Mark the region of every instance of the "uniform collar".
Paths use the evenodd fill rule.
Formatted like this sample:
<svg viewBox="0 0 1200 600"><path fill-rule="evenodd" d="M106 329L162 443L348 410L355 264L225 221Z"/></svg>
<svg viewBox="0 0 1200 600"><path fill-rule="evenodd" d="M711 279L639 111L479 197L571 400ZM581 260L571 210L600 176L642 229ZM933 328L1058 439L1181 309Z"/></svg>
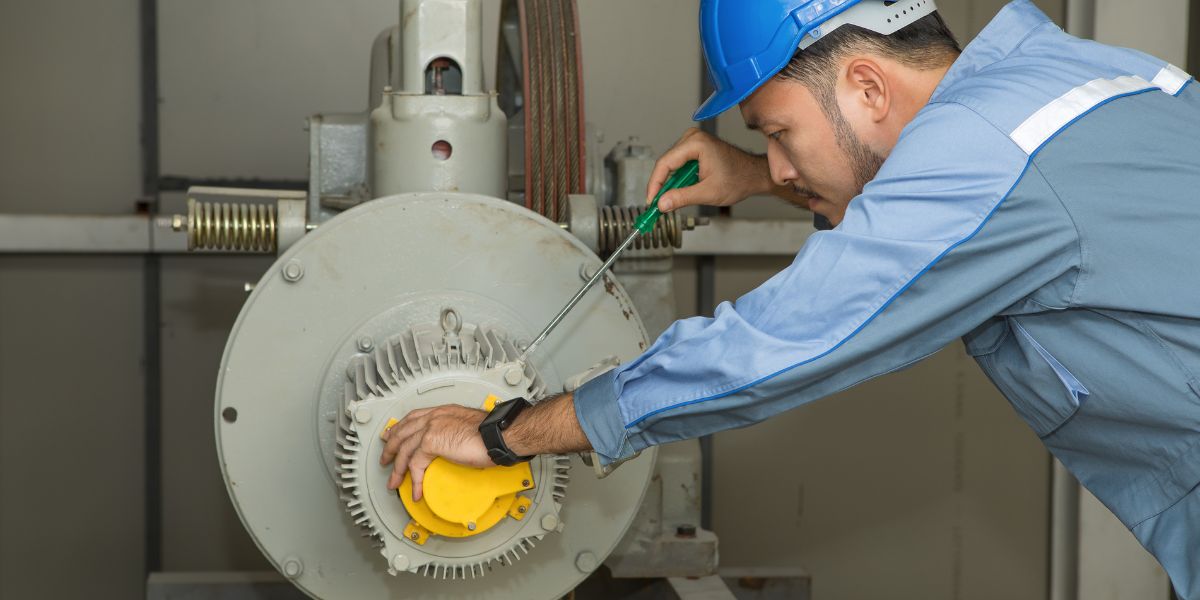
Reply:
<svg viewBox="0 0 1200 600"><path fill-rule="evenodd" d="M1006 5L973 41L964 50L948 71L936 89L931 100L936 100L942 92L952 86L957 82L970 76L1001 60L1010 54L1035 30L1047 24L1052 24L1050 18L1039 9L1029 0L1016 0Z"/></svg>

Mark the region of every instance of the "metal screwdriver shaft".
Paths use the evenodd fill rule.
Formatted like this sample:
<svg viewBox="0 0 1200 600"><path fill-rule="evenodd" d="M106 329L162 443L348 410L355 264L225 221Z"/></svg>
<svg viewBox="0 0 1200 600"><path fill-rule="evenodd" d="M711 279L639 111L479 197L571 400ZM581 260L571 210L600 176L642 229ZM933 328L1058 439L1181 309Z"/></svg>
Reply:
<svg viewBox="0 0 1200 600"><path fill-rule="evenodd" d="M673 172L649 206L637 219L630 234L546 327L523 352L518 360L523 363L550 334L582 299L604 276L621 256L636 240L639 236L649 234L654 228L661 214L658 206L660 198L668 191L691 186L699 182L699 163L693 160L688 162Z"/></svg>

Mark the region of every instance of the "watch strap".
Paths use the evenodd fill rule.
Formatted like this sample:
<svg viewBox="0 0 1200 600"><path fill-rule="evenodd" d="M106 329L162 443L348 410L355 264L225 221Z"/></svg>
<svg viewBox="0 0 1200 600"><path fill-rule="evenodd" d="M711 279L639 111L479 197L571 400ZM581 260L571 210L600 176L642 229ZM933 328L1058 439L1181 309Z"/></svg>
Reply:
<svg viewBox="0 0 1200 600"><path fill-rule="evenodd" d="M508 447L503 438L503 432L509 428L516 417L531 404L525 398L516 398L509 401L497 404L480 425L479 431L488 454L494 463L500 466L510 466L531 460L534 456L521 456L516 454Z"/></svg>

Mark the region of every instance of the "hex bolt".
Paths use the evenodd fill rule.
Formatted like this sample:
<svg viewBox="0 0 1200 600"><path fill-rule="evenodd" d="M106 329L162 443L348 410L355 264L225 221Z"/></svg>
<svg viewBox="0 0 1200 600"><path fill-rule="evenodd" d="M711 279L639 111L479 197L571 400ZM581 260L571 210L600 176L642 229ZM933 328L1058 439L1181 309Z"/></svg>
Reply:
<svg viewBox="0 0 1200 600"><path fill-rule="evenodd" d="M549 531L553 531L557 530L560 524L560 521L556 514L546 514L541 520L541 525L544 530Z"/></svg>
<svg viewBox="0 0 1200 600"><path fill-rule="evenodd" d="M303 563L298 558L290 557L285 560L283 567L283 572L285 576L291 579L297 579L303 572Z"/></svg>
<svg viewBox="0 0 1200 600"><path fill-rule="evenodd" d="M506 370L504 374L504 379L507 384L511 386L516 386L520 384L524 378L523 372L519 368L513 367Z"/></svg>
<svg viewBox="0 0 1200 600"><path fill-rule="evenodd" d="M294 283L303 278L304 274L304 269L302 264L299 260L291 259L282 269L284 279L289 282Z"/></svg>
<svg viewBox="0 0 1200 600"><path fill-rule="evenodd" d="M577 568L584 573L589 573L595 570L598 566L598 561L596 555L589 551L584 551L577 555L576 564Z"/></svg>
<svg viewBox="0 0 1200 600"><path fill-rule="evenodd" d="M678 525L676 532L676 536L680 538L695 538L697 531L696 526L691 524Z"/></svg>
<svg viewBox="0 0 1200 600"><path fill-rule="evenodd" d="M472 521L466 524L466 528L470 531L475 531L477 527L476 523Z"/></svg>
<svg viewBox="0 0 1200 600"><path fill-rule="evenodd" d="M365 424L371 421L372 417L370 409L366 407L360 407L355 410L354 415L355 421L360 424Z"/></svg>
<svg viewBox="0 0 1200 600"><path fill-rule="evenodd" d="M374 347L374 342L371 336L365 335L358 339L357 344L359 350L363 352L370 352Z"/></svg>
<svg viewBox="0 0 1200 600"><path fill-rule="evenodd" d="M523 505L522 505L517 508L518 513L519 513L523 514L527 512L528 508L527 506Z"/></svg>
<svg viewBox="0 0 1200 600"><path fill-rule="evenodd" d="M523 480L522 482L522 486L526 488L530 488L531 484L530 480Z"/></svg>
<svg viewBox="0 0 1200 600"><path fill-rule="evenodd" d="M392 558L391 563L394 570L399 571L407 571L410 565L410 561L408 557L401 554L397 554Z"/></svg>

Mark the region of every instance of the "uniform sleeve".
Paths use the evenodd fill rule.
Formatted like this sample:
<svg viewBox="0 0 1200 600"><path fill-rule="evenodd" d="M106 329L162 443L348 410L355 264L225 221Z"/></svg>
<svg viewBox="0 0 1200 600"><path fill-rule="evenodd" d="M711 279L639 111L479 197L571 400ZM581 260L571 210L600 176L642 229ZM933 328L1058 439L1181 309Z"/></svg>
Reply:
<svg viewBox="0 0 1200 600"><path fill-rule="evenodd" d="M576 411L583 429L603 461L618 461L646 447L747 425L921 360L1036 291L1045 303L1068 302L1080 261L1078 238L1073 223L1028 156L1003 133L968 108L957 104L938 104L925 108L905 131L875 180L851 203L843 223L835 230L813 234L790 266L734 303L722 303L713 318L691 318L674 323L641 357L584 385L575 394Z"/></svg>

